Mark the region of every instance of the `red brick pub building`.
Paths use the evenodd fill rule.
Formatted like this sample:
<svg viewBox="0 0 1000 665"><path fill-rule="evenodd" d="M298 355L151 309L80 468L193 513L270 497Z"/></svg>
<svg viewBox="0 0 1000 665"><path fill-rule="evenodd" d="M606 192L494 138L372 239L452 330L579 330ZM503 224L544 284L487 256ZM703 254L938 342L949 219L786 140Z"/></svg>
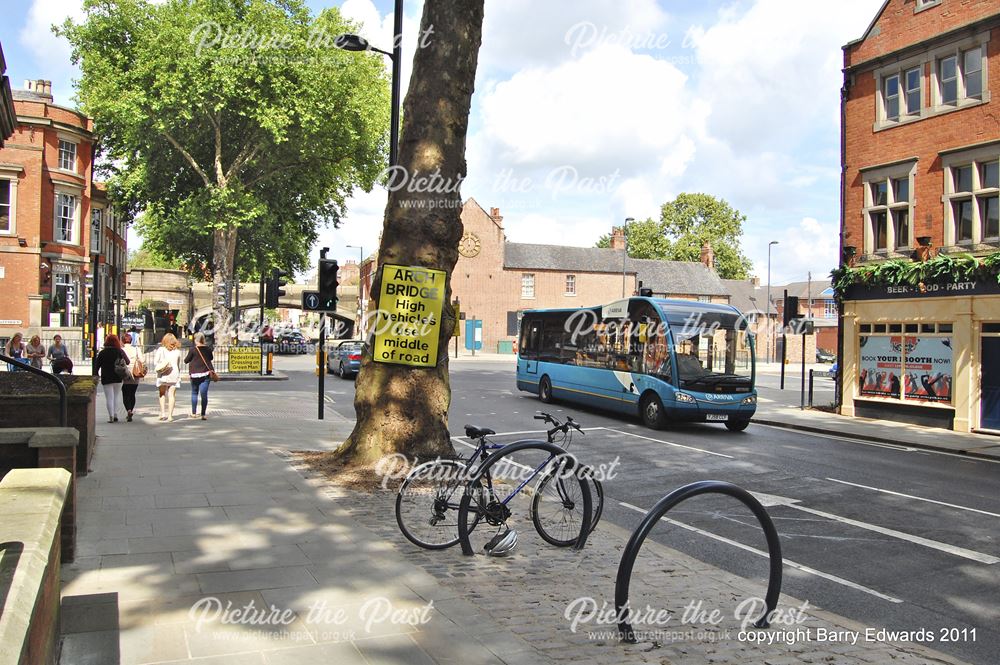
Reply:
<svg viewBox="0 0 1000 665"><path fill-rule="evenodd" d="M887 0L859 39L844 46L842 230L843 261L857 265L897 258L925 259L940 254L971 253L981 257L1000 250L1000 6L998 0ZM851 290L841 312L841 409L844 414L894 419L953 428L958 431L1000 430L1000 287L983 280L930 288L878 287Z"/></svg>

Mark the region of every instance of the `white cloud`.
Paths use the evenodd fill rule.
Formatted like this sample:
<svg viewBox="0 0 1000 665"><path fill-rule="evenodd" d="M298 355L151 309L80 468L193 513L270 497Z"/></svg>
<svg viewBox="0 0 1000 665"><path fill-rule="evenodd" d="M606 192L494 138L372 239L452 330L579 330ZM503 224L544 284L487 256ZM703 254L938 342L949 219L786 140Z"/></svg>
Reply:
<svg viewBox="0 0 1000 665"><path fill-rule="evenodd" d="M687 113L692 101L685 89L686 76L672 64L616 46L601 46L589 51L577 59L551 67L533 67L522 70L481 97L479 105L482 127L475 144L478 150L487 151L489 159L526 170L570 165L587 174L610 173L619 168L627 176L640 171L657 170L663 162L683 161L690 152L690 143L686 141Z"/></svg>
<svg viewBox="0 0 1000 665"><path fill-rule="evenodd" d="M484 70L516 71L527 67L550 66L575 57L595 47L611 45L655 43L680 39L682 35L672 35L667 31L669 16L656 0L619 0L611 4L605 0L577 0L573 2L540 2L536 0L505 0L486 4L480 67Z"/></svg>
<svg viewBox="0 0 1000 665"><path fill-rule="evenodd" d="M810 271L815 282L827 279L830 272L837 264L839 222L821 222L815 218L805 217L798 224L785 228L760 229L759 239L744 247L754 262L755 273L766 283L767 275L767 242L777 239L780 243L771 249L771 276L773 284L781 284L793 281L805 281Z"/></svg>
<svg viewBox="0 0 1000 665"><path fill-rule="evenodd" d="M800 0L759 0L744 13L722 11L718 22L707 28L697 27L691 30L689 37L695 48L699 67L698 93L712 105L708 125L712 135L725 141L738 153L762 150L787 150L815 130L835 132L837 115L829 113L830 108L839 108L839 90L842 83L842 45L860 34L877 9L872 0L842 0L833 9L826 3L806 9Z"/></svg>
<svg viewBox="0 0 1000 665"><path fill-rule="evenodd" d="M67 17L79 22L83 17L82 0L33 0L27 14L26 21L19 34L19 42L33 57L37 69L30 74L31 78L46 79L53 81L53 95L57 103L71 106L70 100L72 96L71 79L79 75L79 70L70 61L71 49L67 39L55 36L50 28L54 25L61 25Z"/></svg>

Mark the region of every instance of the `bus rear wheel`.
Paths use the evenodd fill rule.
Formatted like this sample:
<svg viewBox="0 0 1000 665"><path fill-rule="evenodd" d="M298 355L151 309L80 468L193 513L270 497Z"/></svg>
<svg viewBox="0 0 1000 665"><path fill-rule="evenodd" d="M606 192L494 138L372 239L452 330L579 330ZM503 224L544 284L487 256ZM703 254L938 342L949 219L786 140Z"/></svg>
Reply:
<svg viewBox="0 0 1000 665"><path fill-rule="evenodd" d="M551 381L548 376L543 376L539 383L539 398L541 402L548 404L553 402L552 389Z"/></svg>
<svg viewBox="0 0 1000 665"><path fill-rule="evenodd" d="M666 419L662 402L656 393L649 392L643 397L640 403L640 416L643 424L649 428L657 430L664 428Z"/></svg>
<svg viewBox="0 0 1000 665"><path fill-rule="evenodd" d="M749 420L727 420L725 425L729 431L736 432L740 432L745 430L748 426L750 422Z"/></svg>

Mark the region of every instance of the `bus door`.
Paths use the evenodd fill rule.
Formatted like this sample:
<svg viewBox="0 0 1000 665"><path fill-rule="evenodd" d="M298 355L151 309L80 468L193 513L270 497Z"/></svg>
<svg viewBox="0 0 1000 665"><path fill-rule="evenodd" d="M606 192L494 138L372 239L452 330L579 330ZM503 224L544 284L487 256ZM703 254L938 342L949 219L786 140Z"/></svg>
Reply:
<svg viewBox="0 0 1000 665"><path fill-rule="evenodd" d="M522 324L522 335L519 353L522 365L521 369L528 374L536 375L538 371L538 354L542 333L543 320L536 318L530 319L525 319Z"/></svg>

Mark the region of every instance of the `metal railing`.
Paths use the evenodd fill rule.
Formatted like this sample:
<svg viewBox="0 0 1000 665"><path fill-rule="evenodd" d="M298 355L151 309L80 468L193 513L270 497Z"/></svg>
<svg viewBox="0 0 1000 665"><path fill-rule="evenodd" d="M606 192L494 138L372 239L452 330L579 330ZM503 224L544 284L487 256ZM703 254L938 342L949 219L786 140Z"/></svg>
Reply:
<svg viewBox="0 0 1000 665"><path fill-rule="evenodd" d="M64 382L57 376L44 371L22 362L23 359L19 359L8 356L0 352L0 360L7 363L17 371L26 371L32 374L41 376L52 383L56 386L59 394L59 419L60 427L66 427L68 422L67 407L67 391Z"/></svg>

